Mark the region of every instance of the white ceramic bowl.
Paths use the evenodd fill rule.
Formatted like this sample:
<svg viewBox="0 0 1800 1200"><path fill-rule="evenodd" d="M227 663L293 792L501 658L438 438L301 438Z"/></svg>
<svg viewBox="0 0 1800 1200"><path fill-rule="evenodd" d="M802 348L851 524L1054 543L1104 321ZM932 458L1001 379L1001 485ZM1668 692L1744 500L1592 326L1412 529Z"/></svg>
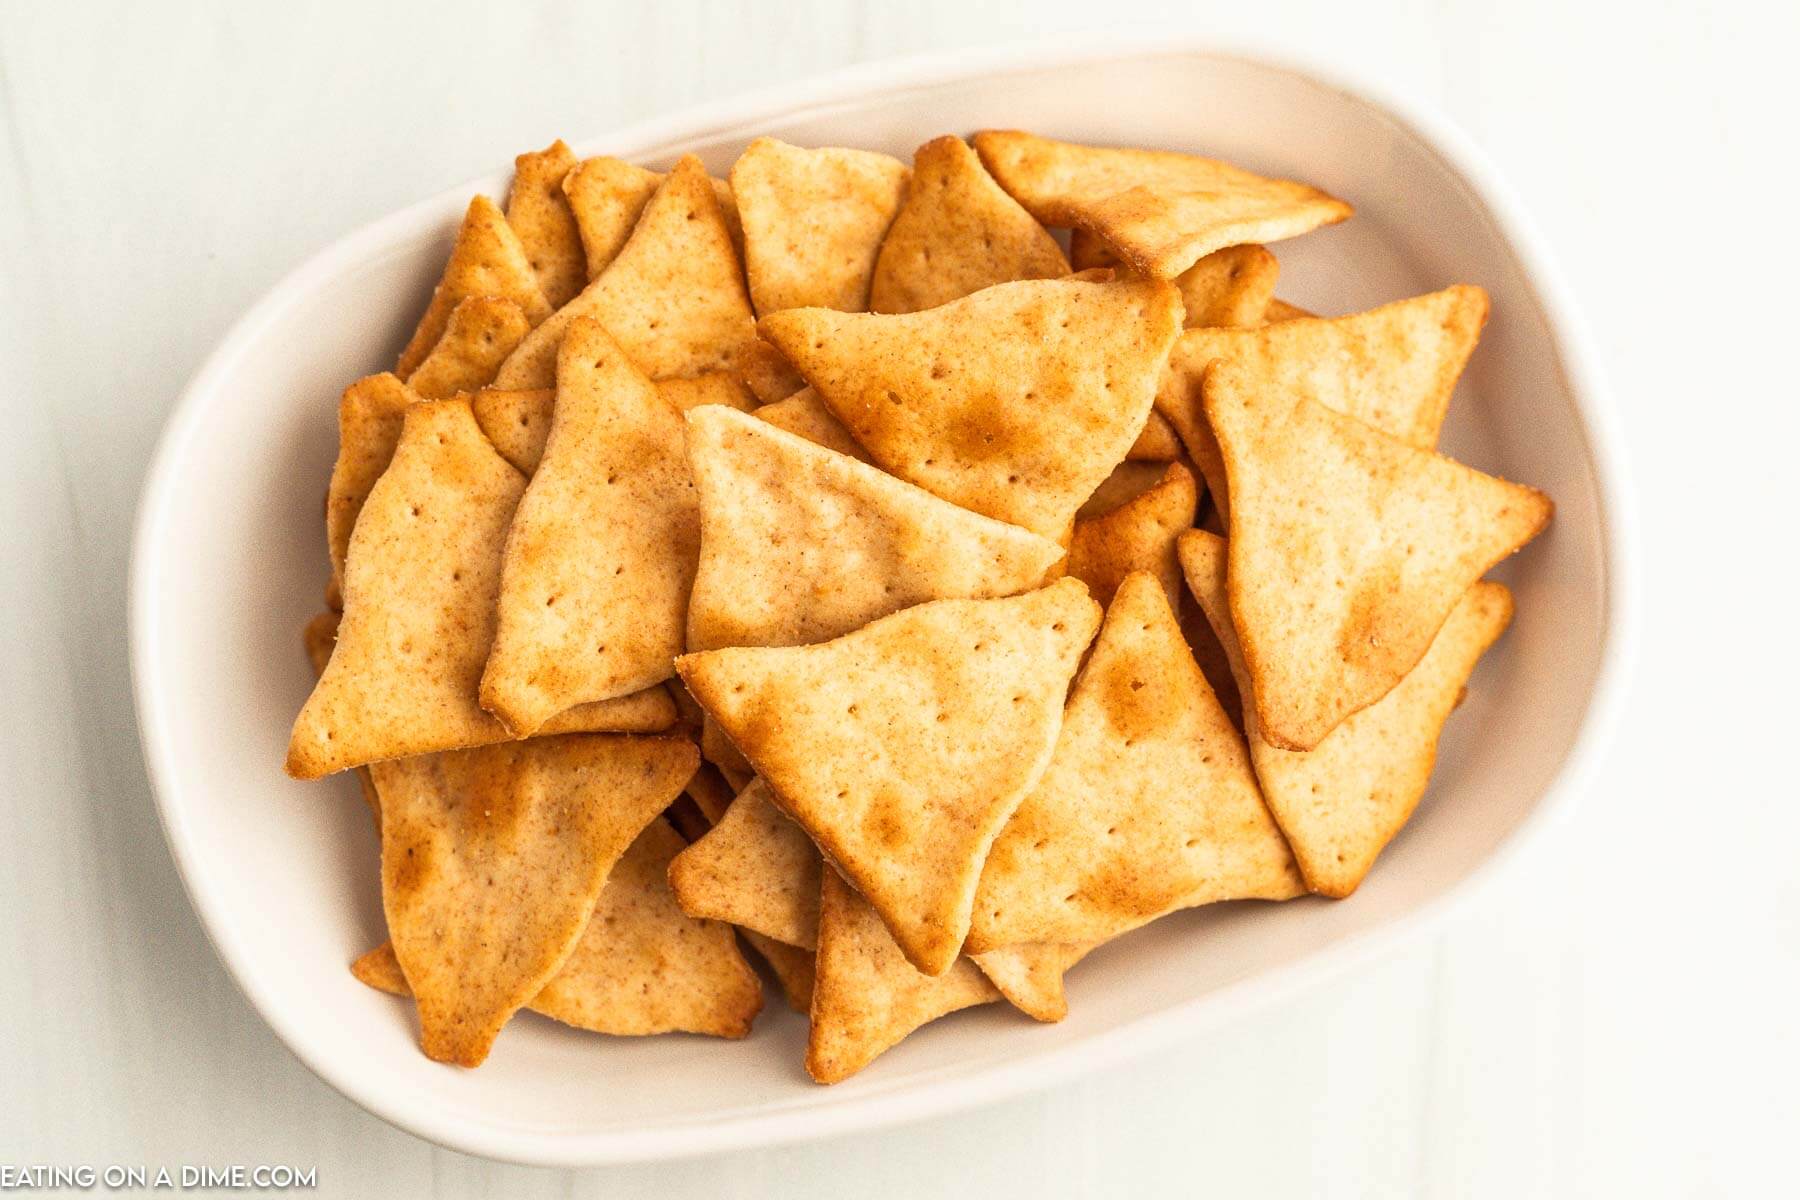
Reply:
<svg viewBox="0 0 1800 1200"><path fill-rule="evenodd" d="M303 1062L352 1099L395 1124L457 1149L517 1161L567 1165L662 1158L789 1141L936 1114L1034 1088L1215 1024L1421 929L1475 875L1580 792L1617 693L1626 637L1625 515L1615 446L1590 351L1543 249L1484 159L1439 119L1338 75L1251 55L1167 42L1095 46L1090 40L876 66L639 126L579 147L661 165L690 150L721 174L751 136L876 148L901 156L942 132L1013 126L1068 139L1199 151L1319 185L1355 203L1354 221L1280 245L1283 297L1325 312L1346 312L1460 281L1489 290L1494 312L1451 413L1445 449L1475 464L1545 488L1559 504L1552 530L1499 573L1517 592L1518 620L1480 670L1447 735L1431 795L1352 900L1218 906L1168 918L1099 952L1070 976L1071 1016L1048 1028L995 1005L928 1026L852 1080L827 1090L802 1075L804 1023L773 999L748 1040L598 1038L522 1013L477 1072L434 1064L417 1051L410 1008L351 979L348 961L383 939L376 845L352 779L296 784L280 770L290 723L311 686L298 631L319 606L326 565L319 501L335 451L335 398L349 380L390 365L438 272L469 194L501 195L507 178L493 173L360 230L295 271L240 321L194 379L171 417L142 496L132 572L131 653L142 742L172 854L207 933L252 1004Z"/></svg>

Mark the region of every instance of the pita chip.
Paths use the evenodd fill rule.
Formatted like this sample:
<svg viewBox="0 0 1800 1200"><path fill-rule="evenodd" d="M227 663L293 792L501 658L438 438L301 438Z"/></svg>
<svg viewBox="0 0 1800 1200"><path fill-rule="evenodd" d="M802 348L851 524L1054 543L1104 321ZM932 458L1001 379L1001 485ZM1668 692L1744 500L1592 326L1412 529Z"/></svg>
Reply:
<svg viewBox="0 0 1800 1200"><path fill-rule="evenodd" d="M1015 131L985 131L974 136L976 151L999 183L1044 225L1077 227L1099 236L1120 259L1140 274L1174 279L1207 255L1228 246L1283 240L1350 217L1351 206L1305 184L1263 177L1222 161L1182 153L1074 145Z"/></svg>
<svg viewBox="0 0 1800 1200"><path fill-rule="evenodd" d="M598 277L626 243L641 213L665 177L660 174L613 157L598 157L581 161L564 179L562 188L573 214L584 253L588 281ZM730 187L724 180L710 180L733 244L741 250L742 236Z"/></svg>
<svg viewBox="0 0 1800 1200"><path fill-rule="evenodd" d="M1104 516L1154 488L1165 476L1169 464L1128 460L1119 465L1097 488L1077 512L1077 522Z"/></svg>
<svg viewBox="0 0 1800 1200"><path fill-rule="evenodd" d="M912 178L904 203L881 244L870 287L869 308L877 313L905 313L931 308L1001 282L1066 276L1070 266L1055 238L989 177L975 153L959 137L945 136L924 144L915 154Z"/></svg>
<svg viewBox="0 0 1800 1200"><path fill-rule="evenodd" d="M1064 974L1096 947L1091 943L1050 943L1008 947L968 956L1013 1006L1039 1022L1053 1023L1062 1020L1068 1011L1064 982Z"/></svg>
<svg viewBox="0 0 1800 1200"><path fill-rule="evenodd" d="M690 378L711 372L741 370L739 362L757 342L738 259L710 182L697 158L686 156L677 164L645 207L629 239L604 272L571 301L533 330L503 365L494 383L504 389L554 386L558 347L573 321L584 316L599 321L640 371L651 379Z"/></svg>
<svg viewBox="0 0 1800 1200"><path fill-rule="evenodd" d="M709 829L721 822L734 799L734 794L729 785L715 768L703 763L689 783L685 791L705 820Z"/></svg>
<svg viewBox="0 0 1800 1200"><path fill-rule="evenodd" d="M763 136L750 143L732 169L730 182L743 226L745 266L756 314L764 315L785 309L815 306L857 312L867 309L871 278L882 240L900 207L910 173L903 163L884 154L843 148L804 149Z"/></svg>
<svg viewBox="0 0 1800 1200"><path fill-rule="evenodd" d="M1053 538L1064 536L1076 511L1121 460L1142 431L1181 314L1174 287L1156 280L1131 279L1106 283L1040 280L1003 284L925 312L895 315L843 314L815 307L765 317L758 328L785 354L879 466L958 505Z"/></svg>
<svg viewBox="0 0 1800 1200"><path fill-rule="evenodd" d="M1099 610L1078 581L1065 579L1037 591L1005 599L941 600L908 608L833 641L799 648L733 648L686 655L677 664L689 689L767 781L776 802L873 903L914 965L932 975L948 970L962 947L979 872L993 838L1049 762L1069 678L1098 625Z"/></svg>
<svg viewBox="0 0 1800 1200"><path fill-rule="evenodd" d="M1505 586L1485 580L1476 582L1458 602L1421 661L1387 696L1343 721L1314 750L1299 752L1275 748L1259 737L1253 709L1245 712L1252 759L1270 808L1287 837L1310 890L1335 898L1350 895L1370 870L1377 856L1407 822L1426 790L1435 761L1437 741L1478 660L1508 626L1514 606ZM1189 586L1211 622L1235 672L1244 671L1227 600L1227 549L1223 539L1195 530L1181 539L1180 555Z"/></svg>
<svg viewBox="0 0 1800 1200"><path fill-rule="evenodd" d="M872 463L867 454L813 390L807 387L787 398L755 409L752 415L777 427L811 442L865 463Z"/></svg>
<svg viewBox="0 0 1800 1200"><path fill-rule="evenodd" d="M712 406L688 414L688 454L700 508L700 559L688 612L687 645L699 651L729 646L786 646L825 641L851 632L880 617L929 600L1013 595L1036 587L1063 552L1053 541L957 507L870 466L740 413Z"/></svg>
<svg viewBox="0 0 1800 1200"><path fill-rule="evenodd" d="M489 387L476 392L471 398L472 411L482 431L502 457L527 477L534 473L542 456L554 407L555 392L553 388L512 390Z"/></svg>
<svg viewBox="0 0 1800 1200"><path fill-rule="evenodd" d="M787 945L751 931L740 930L740 936L765 960L776 979L785 1000L792 1010L803 1015L810 1012L815 983L816 952Z"/></svg>
<svg viewBox="0 0 1800 1200"><path fill-rule="evenodd" d="M1171 463L1163 470L1160 480L1147 490L1104 513L1076 521L1068 557L1068 573L1086 583L1097 603L1108 604L1125 577L1138 570L1148 571L1161 583L1172 606L1178 604L1182 590L1179 567L1175 555L1175 542L1180 533L1193 526L1199 495L1192 473L1180 463Z"/></svg>
<svg viewBox="0 0 1800 1200"><path fill-rule="evenodd" d="M1246 747L1195 664L1161 585L1148 572L1137 572L1122 583L1071 697L1051 765L999 836L982 872L968 945L971 954L1021 943L1103 941L1175 909L1232 899L1287 899L1305 891L1291 854L1257 787Z"/></svg>
<svg viewBox="0 0 1800 1200"><path fill-rule="evenodd" d="M484 195L472 198L442 277L419 324L396 364L395 374L405 380L438 343L456 306L470 296L486 296L514 301L534 325L552 312L525 250L500 209Z"/></svg>
<svg viewBox="0 0 1800 1200"><path fill-rule="evenodd" d="M673 859L668 880L684 912L691 916L726 922L793 946L810 949L817 945L821 858L810 838L773 803L764 782L758 778L739 795L712 830Z"/></svg>
<svg viewBox="0 0 1800 1200"><path fill-rule="evenodd" d="M878 914L834 871L825 871L822 886L816 980L813 992L806 1069L815 1082L831 1084L849 1077L923 1025L961 1009L1000 1000L1001 993L969 958L956 958L945 971L935 976L919 972L901 951Z"/></svg>
<svg viewBox="0 0 1800 1200"><path fill-rule="evenodd" d="M492 381L501 364L531 329L530 322L515 301L491 297L467 297L456 306L438 343L409 378L408 386L421 399L441 399L466 391L476 391Z"/></svg>
<svg viewBox="0 0 1800 1200"><path fill-rule="evenodd" d="M360 379L344 391L339 404L339 451L328 486L326 510L327 539L332 571L326 599L331 608L341 608L344 564L354 526L371 489L386 470L400 436L406 409L420 398L393 374L384 373Z"/></svg>
<svg viewBox="0 0 1800 1200"><path fill-rule="evenodd" d="M368 494L351 537L345 566L345 612L330 662L295 723L286 767L296 778L313 778L367 762L508 741L507 729L477 704L477 685L492 637L502 546L525 481L482 436L466 398L410 405L391 464ZM543 732L607 729L638 731L666 729L676 716L666 690L657 689L560 714Z"/></svg>
<svg viewBox="0 0 1800 1200"><path fill-rule="evenodd" d="M673 799L697 764L697 752L685 739L570 736L377 763L372 771L382 799L382 898L395 955L418 1006L424 1051L433 1059L469 1066L480 1065L503 1024L563 968L588 922L608 872L643 828Z"/></svg>
<svg viewBox="0 0 1800 1200"><path fill-rule="evenodd" d="M480 703L523 737L552 716L579 703L610 699L654 685L673 674L673 657L682 650L687 600L698 552L699 523L695 496L684 459L682 418L636 370L599 323L579 318L560 347L557 391L548 442L507 534L493 645L480 683Z"/></svg>
<svg viewBox="0 0 1800 1200"><path fill-rule="evenodd" d="M1279 273L1279 263L1274 254L1258 244L1229 246L1206 255L1175 279L1183 297L1186 328L1258 325L1265 321ZM1071 261L1077 270L1114 265L1118 261L1100 238L1078 228L1071 234Z"/></svg>
<svg viewBox="0 0 1800 1200"><path fill-rule="evenodd" d="M1175 429L1160 412L1153 409L1147 416L1145 424L1126 456L1128 461L1139 462L1171 462L1183 457L1184 451Z"/></svg>
<svg viewBox="0 0 1800 1200"><path fill-rule="evenodd" d="M1264 322L1270 324L1287 320L1315 317L1316 314L1278 298L1271 298L1264 315Z"/></svg>
<svg viewBox="0 0 1800 1200"><path fill-rule="evenodd" d="M563 182L577 163L574 154L560 138L544 150L522 154L515 159L515 174L507 199L505 216L525 250L545 297L553 309L561 307L580 292L588 279L581 237Z"/></svg>
<svg viewBox="0 0 1800 1200"><path fill-rule="evenodd" d="M713 372L690 378L670 378L657 381L654 387L661 398L680 413L704 405L718 405L747 412L758 406L755 395L738 375L726 372Z"/></svg>
<svg viewBox="0 0 1800 1200"><path fill-rule="evenodd" d="M316 679L323 674L335 646L337 631L341 618L339 613L328 610L316 615L303 627L303 646ZM377 838L380 832L380 801L367 768L357 768L356 773L360 790L374 820Z"/></svg>
<svg viewBox="0 0 1800 1200"><path fill-rule="evenodd" d="M1401 441L1306 397L1267 389L1258 373L1231 359L1210 368L1205 388L1206 413L1220 446L1230 494L1228 594L1263 739L1283 749L1313 750L1342 720L1385 696L1419 662L1457 601L1485 571L1535 537L1551 519L1551 500L1534 489L1488 475Z"/></svg>

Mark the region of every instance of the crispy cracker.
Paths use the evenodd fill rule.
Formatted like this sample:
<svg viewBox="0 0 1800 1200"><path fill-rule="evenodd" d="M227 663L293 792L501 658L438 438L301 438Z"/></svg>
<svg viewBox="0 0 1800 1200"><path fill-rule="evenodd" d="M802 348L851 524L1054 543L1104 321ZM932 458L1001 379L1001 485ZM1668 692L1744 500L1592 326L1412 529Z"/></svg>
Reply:
<svg viewBox="0 0 1800 1200"><path fill-rule="evenodd" d="M932 308L998 283L1067 275L1070 266L1056 240L988 175L973 151L960 138L945 135L921 146L915 154L912 179L905 201L882 242L870 285L868 308L877 313L906 313Z"/></svg>
<svg viewBox="0 0 1800 1200"><path fill-rule="evenodd" d="M1068 574L1086 582L1096 602L1107 605L1126 576L1139 569L1152 573L1163 586L1172 606L1178 604L1182 589L1179 567L1175 557L1175 540L1181 532L1193 526L1199 497L1193 474L1181 463L1170 463L1154 486L1105 513L1076 521L1068 556Z"/></svg>
<svg viewBox="0 0 1800 1200"><path fill-rule="evenodd" d="M916 966L933 975L948 969L962 946L980 866L997 831L1042 772L1054 743L1068 681L1099 620L1099 610L1078 581L1066 579L1032 593L1004 599L934 601L885 617L834 641L798 648L735 648L685 655L677 664L688 687L770 785L777 803L868 896Z"/></svg>
<svg viewBox="0 0 1800 1200"><path fill-rule="evenodd" d="M521 500L507 536L493 644L480 685L480 702L519 735L528 735L553 715L579 703L610 699L656 684L673 674L673 657L682 650L687 601L699 548L699 510L684 458L682 418L635 368L598 322L577 318L560 347L556 400L545 452Z"/></svg>
<svg viewBox="0 0 1800 1200"><path fill-rule="evenodd" d="M734 792L715 768L703 762L688 784L685 793L693 802L710 827L718 824L724 817L734 799Z"/></svg>
<svg viewBox="0 0 1800 1200"><path fill-rule="evenodd" d="M999 1000L1001 993L968 958L958 958L939 976L922 974L907 959L876 912L834 871L823 873L816 982L813 992L806 1069L815 1082L830 1084L848 1078L918 1028L953 1011Z"/></svg>
<svg viewBox="0 0 1800 1200"><path fill-rule="evenodd" d="M758 405L755 395L738 375L725 372L713 372L690 378L670 378L657 381L655 387L659 396L678 411L684 412L702 405L720 405L742 411L750 411Z"/></svg>
<svg viewBox="0 0 1800 1200"><path fill-rule="evenodd" d="M573 214L583 248L588 281L598 277L623 247L641 214L665 176L610 156L584 160L566 175L562 187ZM742 234L734 200L725 180L713 179L711 184L734 246L742 253Z"/></svg>
<svg viewBox="0 0 1800 1200"><path fill-rule="evenodd" d="M1205 383L1205 409L1221 450L1230 498L1230 602L1264 739L1284 749L1313 749L1345 718L1385 696L1422 658L1449 612L1477 578L1543 530L1553 512L1550 499L1532 488L1499 479L1396 439L1305 397L1270 389L1259 374L1232 358L1213 365Z"/></svg>
<svg viewBox="0 0 1800 1200"><path fill-rule="evenodd" d="M382 800L382 901L397 960L418 1004L423 1049L429 1057L466 1066L480 1065L504 1022L556 975L577 945L612 864L679 791L699 761L695 749L684 739L569 736L378 763L371 769Z"/></svg>
<svg viewBox="0 0 1800 1200"><path fill-rule="evenodd" d="M442 277L411 339L399 357L394 373L402 379L409 377L440 339L456 306L470 296L488 296L515 301L533 325L547 318L552 308L542 291L525 249L497 206L485 196L478 195L471 200Z"/></svg>
<svg viewBox="0 0 1800 1200"><path fill-rule="evenodd" d="M1435 761L1437 740L1479 658L1509 624L1513 608L1511 595L1503 585L1485 580L1476 582L1458 602L1421 661L1386 697L1344 720L1313 751L1297 752L1269 746L1256 729L1254 709L1244 712L1252 758L1271 811L1283 829L1310 890L1336 898L1351 894L1370 870L1377 856L1407 822L1426 790ZM1213 627L1235 672L1244 671L1227 602L1227 550L1224 540L1196 530L1182 537L1179 550L1187 581Z"/></svg>
<svg viewBox="0 0 1800 1200"><path fill-rule="evenodd" d="M1192 659L1166 596L1154 575L1137 571L1122 583L1071 695L1052 763L997 839L982 873L967 947L972 954L1020 943L1101 942L1175 909L1235 898L1285 899L1305 891L1290 852L1257 787L1246 747Z"/></svg>
<svg viewBox="0 0 1800 1200"><path fill-rule="evenodd" d="M517 235L551 308L560 308L581 291L588 278L581 236L563 185L577 161L568 146L560 138L544 150L522 154L515 159L515 174L506 202L505 219Z"/></svg>
<svg viewBox="0 0 1800 1200"><path fill-rule="evenodd" d="M1039 280L999 285L926 312L896 315L841 314L822 309L797 310L764 318L758 328L792 361L877 464L959 505L1053 538L1064 535L1076 510L1128 452L1144 426L1170 345L1179 328L1179 302L1173 286L1150 279L1099 283L1061 280Z"/></svg>
<svg viewBox="0 0 1800 1200"><path fill-rule="evenodd" d="M480 433L466 399L417 403L408 408L393 461L369 494L352 534L345 567L345 611L335 652L294 726L286 767L297 778L310 778L373 761L508 740L506 728L478 706L476 688L491 640L503 542L525 482ZM666 691L659 689L565 712L544 727L544 733L593 729L651 730L668 728L676 714Z"/></svg>
<svg viewBox="0 0 1800 1200"><path fill-rule="evenodd" d="M1168 468L1167 464L1155 462L1141 462L1128 460L1117 467L1095 490L1077 512L1077 522L1101 516L1111 512L1155 487L1164 477Z"/></svg>
<svg viewBox="0 0 1800 1200"><path fill-rule="evenodd" d="M847 311L865 311L878 249L905 196L909 172L905 164L884 154L842 148L804 149L763 136L751 142L732 169L730 181L743 226L745 266L756 314L763 315L789 308L817 306Z"/></svg>
<svg viewBox="0 0 1800 1200"><path fill-rule="evenodd" d="M739 361L756 343L753 321L738 260L713 189L698 159L687 155L676 166L646 206L628 241L600 276L531 333L501 368L495 384L509 389L555 385L556 352L572 321L583 316L599 320L642 373L652 379L691 378L714 371L739 372Z"/></svg>
<svg viewBox="0 0 1800 1200"><path fill-rule="evenodd" d="M1170 462L1183 457L1183 447L1173 426L1153 408L1146 418L1145 424L1126 455L1127 461Z"/></svg>
<svg viewBox="0 0 1800 1200"><path fill-rule="evenodd" d="M1039 1022L1053 1023L1067 1016L1068 1006L1064 986L1064 974L1096 947L1093 943L1051 943L1042 945L1008 947L970 956L971 960L1013 1006Z"/></svg>
<svg viewBox="0 0 1800 1200"><path fill-rule="evenodd" d="M764 405L753 411L755 417L816 444L872 465L872 460L810 386L780 401Z"/></svg>
<svg viewBox="0 0 1800 1200"><path fill-rule="evenodd" d="M303 628L303 646L309 662L313 669L315 680L323 674L333 651L341 618L339 613L328 610L314 616ZM356 774L361 794L374 820L376 836L380 835L380 806L379 797L367 768L356 768Z"/></svg>
<svg viewBox="0 0 1800 1200"><path fill-rule="evenodd" d="M851 632L879 617L927 600L1011 595L1036 587L1062 551L1050 540L957 507L869 466L743 414L712 406L688 415L688 454L700 503L701 549L688 616L687 645L696 651L728 646L782 646L824 641Z"/></svg>
<svg viewBox="0 0 1800 1200"><path fill-rule="evenodd" d="M554 408L555 388L513 390L489 387L476 392L470 399L472 411L483 433L506 460L526 476L533 475L542 456Z"/></svg>
<svg viewBox="0 0 1800 1200"><path fill-rule="evenodd" d="M669 882L684 911L693 917L724 921L799 948L816 948L821 859L809 836L773 803L766 784L758 778L741 792L712 831L677 856L669 869Z"/></svg>
<svg viewBox="0 0 1800 1200"><path fill-rule="evenodd" d="M339 404L339 451L328 486L326 510L327 540L332 573L327 588L328 607L342 608L343 567L354 527L369 493L390 462L399 439L406 409L419 398L393 374L384 373L360 379L345 390Z"/></svg>
<svg viewBox="0 0 1800 1200"><path fill-rule="evenodd" d="M1229 246L1206 255L1175 278L1183 298L1186 328L1256 326L1266 320L1279 272L1279 263L1274 254L1258 244ZM1071 235L1070 260L1077 270L1114 265L1118 261L1100 237L1077 228Z"/></svg>
<svg viewBox="0 0 1800 1200"><path fill-rule="evenodd" d="M774 975L787 1003L792 1010L803 1015L809 1014L815 985L816 952L793 947L750 931L740 931L740 935L765 961Z"/></svg>
<svg viewBox="0 0 1800 1200"><path fill-rule="evenodd" d="M1278 298L1271 298L1265 311L1264 323L1273 323L1300 318L1309 318L1317 315L1305 309Z"/></svg>
<svg viewBox="0 0 1800 1200"><path fill-rule="evenodd" d="M1229 246L1277 241L1349 218L1351 206L1301 182L1265 178L1223 161L1174 152L1090 147L1051 140L1016 131L985 131L974 136L975 147L989 171L1006 190L1045 225L1079 227L1100 236L1114 253L1141 274L1174 279L1207 255Z"/></svg>
<svg viewBox="0 0 1800 1200"><path fill-rule="evenodd" d="M457 304L440 340L409 378L407 386L421 399L439 399L482 388L492 381L500 365L530 331L531 324L516 301L492 297L469 297Z"/></svg>

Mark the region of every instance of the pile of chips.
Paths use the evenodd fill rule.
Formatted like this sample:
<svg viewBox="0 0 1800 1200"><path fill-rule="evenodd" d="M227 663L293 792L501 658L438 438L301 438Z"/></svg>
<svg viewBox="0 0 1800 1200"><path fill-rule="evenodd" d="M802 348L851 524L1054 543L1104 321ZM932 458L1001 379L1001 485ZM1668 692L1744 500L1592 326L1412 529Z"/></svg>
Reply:
<svg viewBox="0 0 1800 1200"><path fill-rule="evenodd" d="M1038 1021L1065 1015L1064 973L1096 947L1172 911L1220 901L1350 895L1423 796L1440 732L1478 660L1511 620L1510 593L1481 576L1549 522L1549 499L1436 454L1438 429L1488 312L1481 289L1461 285L1350 316L1320 319L1275 299L1275 242L1349 217L1350 206L1313 188L1186 154L1077 146L1012 131L929 141L909 166L883 154L754 140L722 181L689 156L664 174L554 146L520 157L505 208L472 200L439 284L395 368L346 390L327 508L328 604L305 639L320 677L293 730L286 769L299 779L356 769L379 829L388 942L353 963L358 979L414 1000L425 1054L474 1067L520 1007L599 1033L746 1036L763 998L747 946L811 1022L806 1071L824 1083L846 1078L927 1021L1002 998Z"/></svg>

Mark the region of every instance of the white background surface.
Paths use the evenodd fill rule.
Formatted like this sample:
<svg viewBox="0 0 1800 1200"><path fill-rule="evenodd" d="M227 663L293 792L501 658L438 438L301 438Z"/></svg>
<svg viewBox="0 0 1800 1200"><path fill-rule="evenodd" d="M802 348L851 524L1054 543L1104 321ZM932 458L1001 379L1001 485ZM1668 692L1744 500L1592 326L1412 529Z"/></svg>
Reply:
<svg viewBox="0 0 1800 1200"><path fill-rule="evenodd" d="M423 1196L1048 1195L1726 1195L1783 1193L1793 1186L1786 1145L1800 1126L1800 785L1787 765L1795 737L1795 469L1800 391L1793 372L1795 225L1793 6L1416 3L1195 5L929 3L482 5L79 5L0 3L0 698L0 1162L317 1165L321 1194ZM182 383L239 312L297 262L351 228L537 146L774 82L890 55L1153 19L1347 59L1447 108L1508 173L1562 258L1610 368L1637 479L1644 543L1644 648L1624 729L1600 784L1558 834L1481 892L1437 937L1176 1051L1045 1094L947 1120L829 1143L654 1167L571 1173L494 1166L430 1147L365 1115L313 1078L282 1049L225 978L186 903L159 834L138 754L124 657L123 596L131 510L158 428Z"/></svg>

